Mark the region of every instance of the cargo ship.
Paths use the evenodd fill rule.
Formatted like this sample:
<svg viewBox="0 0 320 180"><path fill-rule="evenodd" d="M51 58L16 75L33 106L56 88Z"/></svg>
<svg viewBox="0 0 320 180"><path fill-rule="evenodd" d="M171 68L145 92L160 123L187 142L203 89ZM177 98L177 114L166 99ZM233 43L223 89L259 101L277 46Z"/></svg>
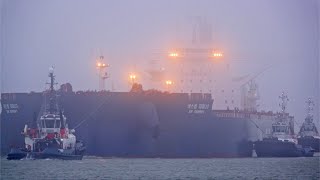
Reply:
<svg viewBox="0 0 320 180"><path fill-rule="evenodd" d="M320 138L318 130L313 121L313 117L312 110L313 112L314 103L310 97L306 102L307 104L307 115L304 122L301 127L298 136L298 143L304 147L310 147L314 149L316 151L314 152L319 152L320 146Z"/></svg>
<svg viewBox="0 0 320 180"><path fill-rule="evenodd" d="M68 119L68 124L76 130L77 137L85 142L87 147L86 151L88 155L114 157L169 157L173 158L188 157L250 157L252 153L252 142L262 138L262 134L267 134L277 113L252 111L253 110L227 109L221 110L213 109L214 100L210 93L177 93L154 90L144 90L141 84L134 83L129 92L88 91L73 92L71 84L63 84L56 94L59 105ZM46 92L16 93L1 93L1 100L2 109L1 118L1 153L7 153L11 147L19 147L24 146L24 142L20 135L21 131L25 124L31 124L35 114L39 114L44 107L42 105L46 95ZM293 117L290 116L290 125L293 124ZM249 92L253 91L252 87Z"/></svg>
<svg viewBox="0 0 320 180"><path fill-rule="evenodd" d="M252 153L252 141L261 138L258 131L268 131L269 126L258 122L270 121L276 115L271 112L261 112L237 109L213 110L214 101L210 93L176 93L153 90L143 90L142 85L134 83L130 92L86 91L73 92L71 84L63 84L57 92L58 103L68 120L70 126L75 128L77 137L81 139L87 144L87 155L106 156L129 157L244 157L250 157ZM2 110L1 117L1 149L3 153L8 152L10 146L23 146L24 142L19 135L22 127L33 119L33 114L37 114L41 111L46 92L33 92L29 93L1 93Z"/></svg>
<svg viewBox="0 0 320 180"><path fill-rule="evenodd" d="M251 144L247 142L246 119L230 117L219 117L211 111L213 101L210 94L189 94L181 93L177 94L154 91L143 91L138 84L134 84L131 92L59 92L60 100L60 104L69 120L69 126L75 127L77 136L87 144L87 155L106 156L131 157L239 157L251 155ZM18 146L23 146L24 142L20 135L22 127L32 119L32 114L40 111L44 96L44 93L3 93L1 101L3 109L1 116L1 143L2 152L7 152L11 145ZM227 115L234 113L226 111L219 113ZM228 128L228 131L222 128L223 127ZM220 137L224 137L222 142Z"/></svg>
<svg viewBox="0 0 320 180"><path fill-rule="evenodd" d="M86 151L88 155L115 157L170 157L174 158L187 157L250 157L252 153L252 142L261 139L265 135L271 133L273 119L277 118L277 113L261 111L257 111L259 97L258 86L254 79L262 72L251 75L233 77L230 62L224 56L223 52L215 48L210 48L210 25L203 20L194 25L192 43L185 47L174 48L168 51L164 50L158 50L152 54L151 68L139 74L134 72L130 74L128 80L132 88L126 92L114 91L106 91L104 87L105 81L109 76L107 72L108 65L104 61L104 57L100 56L96 65L99 72L99 91L73 91L71 83L62 84L57 92L59 106L63 109L65 116L68 117L69 126L75 128L77 137L85 142L87 147ZM23 146L24 142L18 135L25 124L33 119L33 113L39 114L44 97L45 92L32 92L28 93L1 93L1 100L2 109L1 118L1 152L5 153L9 151L10 146ZM139 76L145 76L151 80L147 83L139 83ZM290 128L293 128L293 117L290 115Z"/></svg>

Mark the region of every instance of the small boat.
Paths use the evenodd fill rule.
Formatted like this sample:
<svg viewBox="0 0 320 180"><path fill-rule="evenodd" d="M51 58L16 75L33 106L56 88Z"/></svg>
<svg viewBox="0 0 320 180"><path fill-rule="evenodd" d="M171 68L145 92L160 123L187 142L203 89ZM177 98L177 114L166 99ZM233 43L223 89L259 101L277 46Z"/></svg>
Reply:
<svg viewBox="0 0 320 180"><path fill-rule="evenodd" d="M45 159L49 158L52 159L75 160L81 160L86 149L84 143L76 140L75 131L74 129L69 129L66 122L66 118L58 104L57 99L56 92L54 89L54 81L53 68L51 68L49 74L50 80L50 89L46 91L45 97L45 103L43 103L42 114L38 120L36 113L34 113L34 117L32 122L30 128L26 124L22 133L25 138L25 148L12 148L7 156L7 160L19 160L24 158L41 159ZM46 100L46 99L49 99L48 104Z"/></svg>
<svg viewBox="0 0 320 180"><path fill-rule="evenodd" d="M294 132L290 127L288 114L285 112L286 106L288 99L286 95L283 93L280 97L282 101L281 105L282 111L276 118L274 123L272 125L272 132L271 136L263 138L263 140L256 141L254 144L254 148L258 157L299 157L303 156L308 157L312 157L314 153L314 149L307 147L303 147L299 145L297 140L294 136Z"/></svg>

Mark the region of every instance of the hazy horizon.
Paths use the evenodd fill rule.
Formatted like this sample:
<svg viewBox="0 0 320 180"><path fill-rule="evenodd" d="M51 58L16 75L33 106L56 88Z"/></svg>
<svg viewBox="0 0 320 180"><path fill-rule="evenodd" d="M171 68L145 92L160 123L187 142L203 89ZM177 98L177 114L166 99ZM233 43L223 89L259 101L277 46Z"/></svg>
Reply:
<svg viewBox="0 0 320 180"><path fill-rule="evenodd" d="M234 60L235 74L239 76L247 74L253 74L267 66L272 66L256 79L260 87L261 103L260 109L278 111L278 97L283 90L287 93L290 100L288 109L289 113L295 116L295 120L301 125L305 116L305 102L308 97L312 97L316 103L315 114L315 120L319 128L319 93L320 89L319 56L319 26L320 22L319 13L319 0L281 0L247 0L243 1L229 0L158 1L152 2L146 0L132 1L73 1L1 0L1 92L20 92L43 91L47 80L48 67L54 65L58 83L70 82L75 90L93 90L98 89L97 73L95 66L97 56L103 54L106 58L107 63L111 65L109 69L110 75L107 84L108 90L113 82L117 91L128 91L127 74L134 66L141 71L148 68L147 62L150 54L154 49L168 50L179 44L179 37L187 31L182 28L187 25L192 17L197 16L205 17L212 25L213 39L214 44L219 46L228 55L228 59Z"/></svg>

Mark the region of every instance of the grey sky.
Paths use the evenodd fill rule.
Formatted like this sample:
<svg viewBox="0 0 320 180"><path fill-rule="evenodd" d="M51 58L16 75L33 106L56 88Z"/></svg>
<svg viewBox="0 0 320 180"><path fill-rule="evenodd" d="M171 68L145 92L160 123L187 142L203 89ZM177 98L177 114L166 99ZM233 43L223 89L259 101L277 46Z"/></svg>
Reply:
<svg viewBox="0 0 320 180"><path fill-rule="evenodd" d="M205 16L213 26L213 39L228 55L228 59L245 60L234 63L236 74L240 75L253 72L267 65L273 65L270 69L256 79L260 86L262 108L269 110L277 110L278 96L283 90L287 92L291 100L289 104L289 112L295 116L297 122L302 122L305 114L305 101L309 96L313 97L317 105L319 104L319 4L317 0L198 0L191 1L177 0L151 1L147 0L129 1L100 1L96 0L86 1L73 0L67 1L59 0L55 1L43 0L1 0L1 92L18 92L43 91L49 66L55 65L58 83L70 82L76 90L97 89L97 75L94 67L95 59L99 51L105 55L110 66L111 79L118 90L126 91L128 87L123 78L130 67L135 65L142 69L146 67L147 55L153 48L170 49L174 40L181 32L181 28L176 28L181 24L187 23L191 16Z"/></svg>

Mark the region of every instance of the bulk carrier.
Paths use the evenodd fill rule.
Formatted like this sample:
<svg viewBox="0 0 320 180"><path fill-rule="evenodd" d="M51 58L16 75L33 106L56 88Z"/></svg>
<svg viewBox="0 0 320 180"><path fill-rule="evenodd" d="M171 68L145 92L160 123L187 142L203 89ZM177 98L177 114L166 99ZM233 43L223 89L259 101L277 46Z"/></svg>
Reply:
<svg viewBox="0 0 320 180"><path fill-rule="evenodd" d="M129 76L132 84L132 89L128 92L103 91L104 81L108 76L106 72L107 66L103 60L103 56L100 57L101 62L96 64L99 71L100 91L73 91L70 83L63 84L57 93L59 105L68 119L69 126L75 128L77 137L86 143L86 151L88 155L116 157L171 157L175 158L184 157L248 157L252 155L252 142L260 139L267 134L271 133L272 124L278 113L257 111L257 100L259 99L258 86L255 82L256 75L251 76L247 75L235 78L231 76L230 65L224 59L223 53L213 48L209 48L207 43L210 38L210 27L204 20L200 20L194 27L192 43L190 46L177 48L167 51L155 53L157 57L165 63L160 65L152 64L152 68L146 71L152 81L151 86L156 89L143 90L143 86L137 82L135 73ZM23 140L19 135L24 125L33 119L33 114L41 111L46 92L32 92L28 93L1 93L1 100L2 109L1 118L1 152L6 154L11 146L23 146ZM289 115L291 128L293 129L293 117Z"/></svg>

